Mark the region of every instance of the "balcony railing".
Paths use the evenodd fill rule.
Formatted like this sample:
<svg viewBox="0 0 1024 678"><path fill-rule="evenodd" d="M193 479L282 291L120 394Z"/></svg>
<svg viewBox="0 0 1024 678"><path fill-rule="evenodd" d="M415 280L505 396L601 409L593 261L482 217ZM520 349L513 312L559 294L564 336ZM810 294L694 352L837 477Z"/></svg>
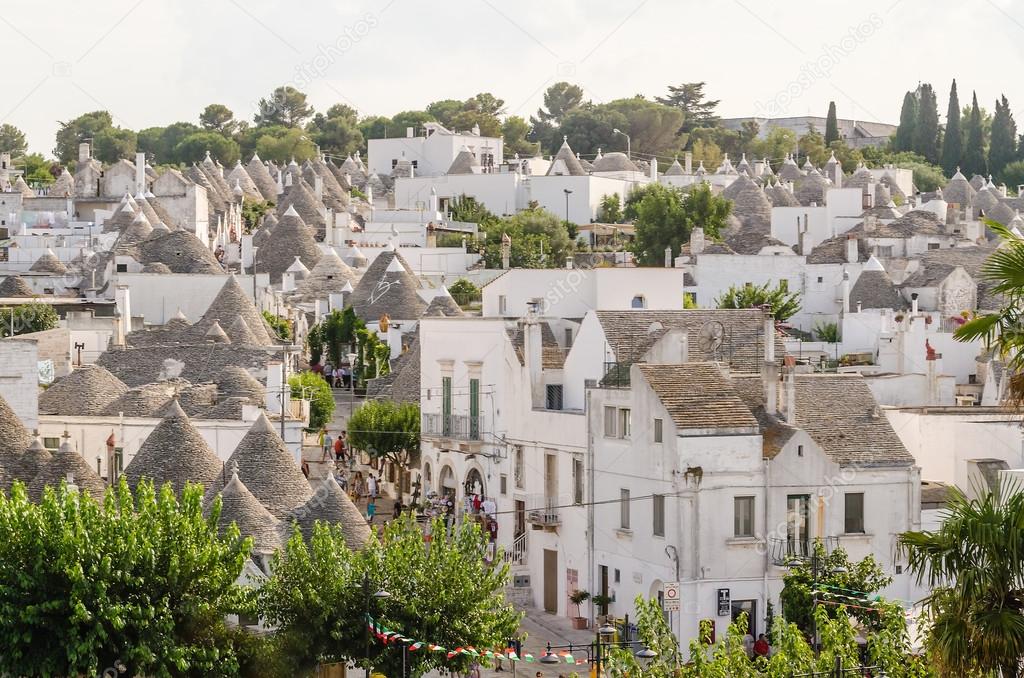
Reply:
<svg viewBox="0 0 1024 678"><path fill-rule="evenodd" d="M770 537L768 541L769 556L775 566L785 566L795 562L810 560L813 554L814 540L810 538L798 539L783 537ZM839 544L839 537L831 536L821 540L825 548L826 554L831 553Z"/></svg>
<svg viewBox="0 0 1024 678"><path fill-rule="evenodd" d="M504 561L512 565L522 565L525 561L527 545L527 531L516 537L510 547L503 552Z"/></svg>
<svg viewBox="0 0 1024 678"><path fill-rule="evenodd" d="M547 527L556 526L561 523L561 507L573 504L571 498L563 496L541 495L530 495L526 499L526 519L528 523Z"/></svg>
<svg viewBox="0 0 1024 678"><path fill-rule="evenodd" d="M440 413L423 413L421 423L421 434L425 436L446 438L458 440L477 441L483 440L485 429L483 416L461 415L451 415L445 416Z"/></svg>

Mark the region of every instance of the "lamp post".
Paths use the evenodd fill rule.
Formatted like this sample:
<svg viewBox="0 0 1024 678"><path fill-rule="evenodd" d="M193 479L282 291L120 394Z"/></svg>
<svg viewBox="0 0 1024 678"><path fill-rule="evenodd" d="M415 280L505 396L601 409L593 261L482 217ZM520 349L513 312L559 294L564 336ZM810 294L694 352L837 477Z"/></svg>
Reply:
<svg viewBox="0 0 1024 678"><path fill-rule="evenodd" d="M594 663L595 675L600 678L602 667L602 649L616 647L631 647L634 643L630 641L617 641L607 640L602 643L602 637L610 637L615 633L616 629L610 625L606 624L598 629L595 641L591 646L570 644L552 646L549 642L546 646L546 651L539 661L547 665L562 664L562 659L552 651L558 649L565 649L570 655L576 651L586 652L588 660ZM645 665L659 655L656 651L647 647L645 647L634 653L635 657Z"/></svg>
<svg viewBox="0 0 1024 678"><path fill-rule="evenodd" d="M631 140L630 135L623 132L617 128L613 129L613 133L621 135L625 137L627 142L627 158L631 160Z"/></svg>
<svg viewBox="0 0 1024 678"><path fill-rule="evenodd" d="M569 196L574 192L569 189L562 189L565 195L566 205L566 221L567 225L570 221L569 214Z"/></svg>
<svg viewBox="0 0 1024 678"><path fill-rule="evenodd" d="M355 360L358 354L354 353L348 353L347 356L349 362L350 380L350 419L354 411L354 397L355 375Z"/></svg>
<svg viewBox="0 0 1024 678"><path fill-rule="evenodd" d="M371 674L370 661L370 634L369 625L371 609L371 602L375 599L381 600L390 598L391 594L384 590L379 590L373 593L370 590L370 583L369 574L368 572L363 575L362 589L364 594L366 622L364 635L365 643L365 658L366 662L365 671L365 678L370 678Z"/></svg>

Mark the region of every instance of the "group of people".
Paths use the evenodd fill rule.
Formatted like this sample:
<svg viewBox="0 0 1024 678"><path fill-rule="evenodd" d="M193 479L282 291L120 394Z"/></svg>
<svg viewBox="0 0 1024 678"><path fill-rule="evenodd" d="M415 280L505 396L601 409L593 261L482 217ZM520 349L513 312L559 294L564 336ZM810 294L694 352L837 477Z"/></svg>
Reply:
<svg viewBox="0 0 1024 678"><path fill-rule="evenodd" d="M318 363L312 367L313 371L321 375L331 388L350 388L352 377L352 371L350 366L346 363L336 366L332 365L329 361L323 364Z"/></svg>
<svg viewBox="0 0 1024 678"><path fill-rule="evenodd" d="M747 655L753 660L759 657L768 658L771 653L771 647L767 637L764 633L760 634L755 642L752 634L749 633L744 636L744 644Z"/></svg>

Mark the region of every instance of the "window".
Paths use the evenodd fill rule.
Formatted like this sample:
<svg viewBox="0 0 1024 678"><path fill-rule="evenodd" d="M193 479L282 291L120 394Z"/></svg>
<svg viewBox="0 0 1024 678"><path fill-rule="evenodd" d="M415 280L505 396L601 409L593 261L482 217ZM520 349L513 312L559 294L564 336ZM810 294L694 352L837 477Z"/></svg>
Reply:
<svg viewBox="0 0 1024 678"><path fill-rule="evenodd" d="M620 489L620 528L626 530L630 529L630 490L626 489Z"/></svg>
<svg viewBox="0 0 1024 678"><path fill-rule="evenodd" d="M629 438L631 431L631 411L627 408L620 408L618 413L619 415L619 420L618 433L620 438Z"/></svg>
<svg viewBox="0 0 1024 678"><path fill-rule="evenodd" d="M513 454L514 472L514 481L516 489L524 489L525 462L524 457L524 450L522 445L515 445Z"/></svg>
<svg viewBox="0 0 1024 678"><path fill-rule="evenodd" d="M116 264L116 272L121 273L127 273L128 269L128 268L127 264L118 263L120 264Z"/></svg>
<svg viewBox="0 0 1024 678"><path fill-rule="evenodd" d="M507 474L500 474L500 494L503 496L507 495L507 480L508 482Z"/></svg>
<svg viewBox="0 0 1024 678"><path fill-rule="evenodd" d="M573 344L573 328L565 328L564 332L565 342L565 347L567 350L571 348Z"/></svg>
<svg viewBox="0 0 1024 678"><path fill-rule="evenodd" d="M470 390L469 395L470 400L469 407L469 414L470 418L469 422L470 430L469 432L471 440L480 440L480 406L479 402L480 390L480 380L472 377L469 381Z"/></svg>
<svg viewBox="0 0 1024 678"><path fill-rule="evenodd" d="M573 503L581 506L584 502L584 469L583 460L579 458L574 458L572 464L573 490Z"/></svg>
<svg viewBox="0 0 1024 678"><path fill-rule="evenodd" d="M663 420L659 418L654 418L654 442L659 443L663 442Z"/></svg>
<svg viewBox="0 0 1024 678"><path fill-rule="evenodd" d="M754 523L755 497L751 496L734 497L734 537L754 537Z"/></svg>
<svg viewBox="0 0 1024 678"><path fill-rule="evenodd" d="M891 258L893 255L893 246L878 246L876 249L876 253L878 257L885 258Z"/></svg>
<svg viewBox="0 0 1024 678"><path fill-rule="evenodd" d="M631 308L636 309L646 309L646 301L644 295L637 295L632 298L631 303Z"/></svg>
<svg viewBox="0 0 1024 678"><path fill-rule="evenodd" d="M684 300L683 308L697 308L697 300L695 292L684 292L683 296Z"/></svg>
<svg viewBox="0 0 1024 678"><path fill-rule="evenodd" d="M617 408L610 406L604 406L604 436L612 438L616 436L617 427L616 426Z"/></svg>
<svg viewBox="0 0 1024 678"><path fill-rule="evenodd" d="M822 276L818 276L817 279L817 283L821 284L822 282L823 284L823 278Z"/></svg>
<svg viewBox="0 0 1024 678"><path fill-rule="evenodd" d="M662 495L653 495L652 499L653 505L653 519L652 532L654 536L665 536L665 497Z"/></svg>
<svg viewBox="0 0 1024 678"><path fill-rule="evenodd" d="M845 512L844 531L849 534L853 534L858 533L862 534L865 532L864 519L864 493L845 493Z"/></svg>
<svg viewBox="0 0 1024 678"><path fill-rule="evenodd" d="M545 409L552 410L563 410L563 385L559 384L548 384L546 387L546 400Z"/></svg>
<svg viewBox="0 0 1024 678"><path fill-rule="evenodd" d="M621 582L621 573L620 571L617 567L614 571L614 574L613 581L617 584Z"/></svg>
<svg viewBox="0 0 1024 678"><path fill-rule="evenodd" d="M928 243L927 248L929 250L936 250L940 249L940 243Z"/></svg>
<svg viewBox="0 0 1024 678"><path fill-rule="evenodd" d="M803 445L798 445L797 448L797 455L798 457L802 457L804 456L804 452Z"/></svg>
<svg viewBox="0 0 1024 678"><path fill-rule="evenodd" d="M499 295L498 300L498 314L504 316L507 312L507 299L505 295Z"/></svg>
<svg viewBox="0 0 1024 678"><path fill-rule="evenodd" d="M56 451L59 450L60 444L60 437L43 437L43 446L48 450Z"/></svg>
<svg viewBox="0 0 1024 678"><path fill-rule="evenodd" d="M452 402L452 377L445 375L442 379L442 435L447 436L451 434Z"/></svg>

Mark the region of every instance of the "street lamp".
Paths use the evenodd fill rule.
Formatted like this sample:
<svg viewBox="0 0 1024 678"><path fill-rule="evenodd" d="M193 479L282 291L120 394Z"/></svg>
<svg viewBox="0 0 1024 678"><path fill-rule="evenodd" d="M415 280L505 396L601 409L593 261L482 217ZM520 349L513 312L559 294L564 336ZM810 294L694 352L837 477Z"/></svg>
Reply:
<svg viewBox="0 0 1024 678"><path fill-rule="evenodd" d="M570 222L569 211L569 197L573 192L573 190L567 189L562 189L565 195L566 205L566 222L567 226Z"/></svg>
<svg viewBox="0 0 1024 678"><path fill-rule="evenodd" d="M631 647L634 643L630 641L601 641L601 636L609 636L615 633L616 629L607 624L598 629L595 643L589 646L584 646L569 644L553 646L548 642L545 652L538 662L548 665L562 664L564 655L571 655L575 652L581 651L586 653L588 660L594 663L596 676L600 676L602 659L602 647ZM635 657L645 666L659 654L649 647L645 647L634 653ZM562 655L556 654L555 649L567 650Z"/></svg>
<svg viewBox="0 0 1024 678"><path fill-rule="evenodd" d="M371 674L370 661L370 636L369 623L371 611L371 603L374 599L381 600L390 598L391 594L385 590L381 590L371 593L370 588L369 572L364 574L362 585L364 595L366 620L364 637L365 641L365 658L366 662L365 671L365 678L370 678Z"/></svg>
<svg viewBox="0 0 1024 678"><path fill-rule="evenodd" d="M631 160L631 140L630 135L623 132L617 128L613 129L613 133L621 135L625 137L627 142L627 158Z"/></svg>

